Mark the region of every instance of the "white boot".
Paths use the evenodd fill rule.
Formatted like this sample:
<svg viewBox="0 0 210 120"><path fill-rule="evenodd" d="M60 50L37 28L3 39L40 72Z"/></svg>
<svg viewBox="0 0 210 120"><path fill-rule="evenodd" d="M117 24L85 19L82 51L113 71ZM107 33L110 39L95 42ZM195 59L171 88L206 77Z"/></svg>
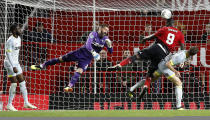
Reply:
<svg viewBox="0 0 210 120"><path fill-rule="evenodd" d="M19 110L15 109L13 105L9 105L8 103L7 108L7 110L13 111L17 111Z"/></svg>
<svg viewBox="0 0 210 120"><path fill-rule="evenodd" d="M37 107L29 103L25 104L24 103L24 108L28 108L37 109Z"/></svg>

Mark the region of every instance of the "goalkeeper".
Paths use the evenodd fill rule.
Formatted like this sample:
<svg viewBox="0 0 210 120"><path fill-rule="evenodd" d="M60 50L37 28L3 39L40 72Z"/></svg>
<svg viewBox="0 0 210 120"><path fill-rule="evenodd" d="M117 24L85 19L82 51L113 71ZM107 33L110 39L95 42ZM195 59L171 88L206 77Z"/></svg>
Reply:
<svg viewBox="0 0 210 120"><path fill-rule="evenodd" d="M85 44L80 48L74 51L68 53L58 58L55 58L47 61L42 64L38 65L32 65L31 68L33 70L38 70L46 68L47 66L54 65L58 63L65 62L77 61L78 63L78 67L71 79L67 87L64 88L64 91L67 92L72 92L73 90L73 88L72 88L74 85L78 80L81 75L87 68L93 58L97 61L98 59L99 61L100 57L99 53L104 47L105 46L111 54L113 50L111 41L110 40L107 35L108 35L108 33L109 29L107 24L100 24L98 29L97 30L90 33L88 38Z"/></svg>

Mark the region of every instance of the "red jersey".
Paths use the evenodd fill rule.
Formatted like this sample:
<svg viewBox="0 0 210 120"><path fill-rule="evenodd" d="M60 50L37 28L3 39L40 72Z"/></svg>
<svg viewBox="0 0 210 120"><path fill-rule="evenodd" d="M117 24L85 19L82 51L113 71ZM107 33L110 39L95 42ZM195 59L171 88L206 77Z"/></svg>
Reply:
<svg viewBox="0 0 210 120"><path fill-rule="evenodd" d="M155 36L158 38L158 42L161 42L167 46L170 51L171 52L175 50L175 46L176 48L179 44L180 47L180 43L184 44L185 40L184 42L184 36L181 31L180 31L177 29L173 27L162 27L164 28L160 28L155 34Z"/></svg>

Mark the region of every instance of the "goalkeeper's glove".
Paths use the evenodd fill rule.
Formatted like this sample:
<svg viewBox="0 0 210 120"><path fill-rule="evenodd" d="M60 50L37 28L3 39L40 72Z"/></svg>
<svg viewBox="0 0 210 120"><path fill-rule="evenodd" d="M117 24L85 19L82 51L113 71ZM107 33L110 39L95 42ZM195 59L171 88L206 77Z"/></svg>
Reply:
<svg viewBox="0 0 210 120"><path fill-rule="evenodd" d="M96 52L93 50L91 52L95 60L98 61L100 59L100 55Z"/></svg>
<svg viewBox="0 0 210 120"><path fill-rule="evenodd" d="M107 39L105 41L108 47L108 48L112 48L112 44L111 40Z"/></svg>

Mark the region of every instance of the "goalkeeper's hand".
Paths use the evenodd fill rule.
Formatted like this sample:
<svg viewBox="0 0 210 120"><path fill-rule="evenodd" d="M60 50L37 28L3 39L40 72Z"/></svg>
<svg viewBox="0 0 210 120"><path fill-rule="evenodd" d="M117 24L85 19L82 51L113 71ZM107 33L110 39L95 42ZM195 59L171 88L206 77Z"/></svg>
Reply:
<svg viewBox="0 0 210 120"><path fill-rule="evenodd" d="M100 55L96 52L95 51L91 51L92 54L95 60L98 61L100 59Z"/></svg>
<svg viewBox="0 0 210 120"><path fill-rule="evenodd" d="M110 39L106 39L105 41L108 47L108 48L112 48L112 43Z"/></svg>

